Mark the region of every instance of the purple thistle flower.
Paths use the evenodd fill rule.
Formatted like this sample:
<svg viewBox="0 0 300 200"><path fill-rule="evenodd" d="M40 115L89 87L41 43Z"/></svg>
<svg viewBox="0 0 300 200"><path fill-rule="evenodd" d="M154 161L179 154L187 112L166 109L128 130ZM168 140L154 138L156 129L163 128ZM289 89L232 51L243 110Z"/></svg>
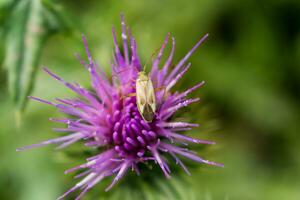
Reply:
<svg viewBox="0 0 300 200"><path fill-rule="evenodd" d="M76 198L79 199L91 188L107 176L115 176L111 184L107 187L106 191L112 188L127 172L131 168L139 175L138 164L147 161L153 161L159 165L165 176L169 178L171 172L164 154L170 154L181 167L189 174L188 170L178 156L182 156L198 162L222 167L224 165L203 159L187 149L176 145L181 142L201 144L214 144L214 142L192 138L178 133L178 131L186 131L199 125L183 122L171 121L172 115L179 109L199 100L200 98L188 99L187 95L205 83L201 82L183 92L171 92L172 87L178 82L189 68L191 63L185 65L186 61L208 36L207 33L171 71L170 69L175 47L175 40L172 36L172 48L169 56L163 66L161 63L163 52L169 40L170 34L167 35L156 57L153 61L152 68L149 76L153 83L155 88L165 88L155 92L157 108L153 121L148 123L143 119L138 110L135 96L131 96L135 91L135 81L142 68L140 60L137 54L137 48L135 40L126 26L122 15L122 31L123 53L119 50L114 27L112 31L115 48L112 66L113 74L111 82L104 73L97 65L91 57L85 37L82 36L88 59L88 64L79 59L89 72L91 77L92 92L77 84L68 83L45 68L44 69L48 74L82 97L75 99L56 99L52 102L33 97L29 98L57 107L59 111L72 116L72 118L50 119L52 121L66 124L68 128L59 128L54 130L69 133L65 136L49 140L18 149L18 151L50 144L60 144L57 148L63 148L79 141L83 141L86 146L94 148L105 147L104 151L92 157L87 158L87 162L64 172L69 173L79 169L86 169L75 178L86 176L58 199L62 199L75 190L80 189L82 193ZM159 63L164 67L159 70Z"/></svg>

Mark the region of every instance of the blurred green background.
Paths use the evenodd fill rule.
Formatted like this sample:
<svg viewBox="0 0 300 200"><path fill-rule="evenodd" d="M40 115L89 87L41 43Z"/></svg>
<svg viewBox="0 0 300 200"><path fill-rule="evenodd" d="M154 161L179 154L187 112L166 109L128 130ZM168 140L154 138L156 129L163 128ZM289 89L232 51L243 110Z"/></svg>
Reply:
<svg viewBox="0 0 300 200"><path fill-rule="evenodd" d="M139 54L144 62L161 43L168 31L176 38L175 62L179 60L206 32L210 32L210 37L191 58L192 67L177 89L182 90L204 80L208 83L193 95L202 97L202 102L182 112L183 116L191 121L199 122L201 127L189 134L198 137L217 141L217 145L199 149L199 154L208 159L224 163L225 169L208 166L191 164L192 177L182 174L176 165L171 168L176 171L170 181L164 180L160 173L156 175L160 180L146 183L139 178L129 174L118 186L106 194L103 190L110 180L97 185L84 199L134 199L257 200L300 200L300 159L299 155L300 133L300 2L296 0L270 0L258 1L246 0L242 1L234 0L103 0L99 1L67 0L56 1L26 0L19 1L0 0L0 60L2 64L0 78L0 200L53 200L78 181L72 179L72 175L64 175L62 171L84 161L85 157L81 156L76 145L69 150L63 151L55 151L53 145L24 152L15 152L16 148L60 135L50 129L55 125L48 121L49 117L62 116L54 108L35 102L29 102L19 122L14 112L22 102L22 94L27 94L31 86L26 87L26 79L35 81L35 86L32 95L51 100L57 97L75 97L75 95L53 80L40 70L41 65L47 66L66 80L79 82L89 88L88 74L74 57L74 53L79 53L85 58L81 37L83 32L88 39L93 56L109 74L109 65L112 55L112 43L111 28L113 24L120 31L120 12L124 13L127 22L137 40ZM25 81L11 90L21 95L15 99L9 97L8 76L25 76ZM42 26L42 33L26 40L22 31L28 26L28 21ZM23 64L14 63L14 59L7 56L22 54ZM27 67L31 73L21 72L20 67ZM34 66L38 66L36 80ZM23 41L26 45L22 47L18 46Z"/></svg>

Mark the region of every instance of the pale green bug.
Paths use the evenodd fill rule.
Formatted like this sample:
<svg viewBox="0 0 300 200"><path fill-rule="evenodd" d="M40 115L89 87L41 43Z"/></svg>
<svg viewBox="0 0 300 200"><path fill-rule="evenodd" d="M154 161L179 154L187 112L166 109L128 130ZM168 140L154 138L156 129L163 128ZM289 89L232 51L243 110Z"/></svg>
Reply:
<svg viewBox="0 0 300 200"><path fill-rule="evenodd" d="M136 80L136 102L138 110L140 114L145 121L149 123L152 122L153 119L155 115L156 107L156 99L155 92L151 78L147 75L145 71L140 71Z"/></svg>

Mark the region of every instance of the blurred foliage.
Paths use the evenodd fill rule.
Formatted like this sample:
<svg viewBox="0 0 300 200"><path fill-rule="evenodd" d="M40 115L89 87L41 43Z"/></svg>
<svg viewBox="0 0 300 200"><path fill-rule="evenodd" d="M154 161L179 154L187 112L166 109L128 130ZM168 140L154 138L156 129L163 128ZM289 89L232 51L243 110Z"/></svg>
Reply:
<svg viewBox="0 0 300 200"><path fill-rule="evenodd" d="M13 46L24 42L24 31L27 23L19 23L30 18L17 16L21 5L35 1L0 1L0 61L7 60L7 48L14 48L25 58L21 61L13 60L11 65L6 65L9 74L11 70L19 70L17 76L26 76L25 80L32 82L35 76L21 72L19 67L29 67L30 71L34 69L40 64L45 65L67 80L80 82L85 86L89 87L88 75L72 54L77 52L84 56L84 51L79 33L84 33L87 37L94 57L108 73L112 52L112 38L110 30L113 24L120 32L120 13L124 12L128 24L137 40L139 53L144 61L159 47L165 35L169 32L175 36L176 42L175 60L178 61L204 33L209 32L210 37L191 59L192 67L177 89L182 90L204 80L208 83L194 95L202 97L202 103L186 109L181 116L195 122L199 122L202 126L189 134L201 138L217 141L217 145L197 149L200 155L211 160L225 163L224 169L201 165L190 165L192 176L185 175L174 165L171 170L175 172L171 180L165 180L155 167L140 177L130 174L109 193L102 192L111 179L99 184L83 199L163 199L212 200L216 199L271 200L300 200L300 161L298 153L300 144L299 126L300 118L300 2L296 0L269 0L257 1L217 0L213 1L205 0L152 0L127 0L119 1L105 0L99 1L65 0L59 1L62 11L52 12L51 8L55 1L37 1L42 7L43 17L49 12L51 17L34 18L55 33L45 41L35 36L29 48L17 48ZM50 117L62 116L52 108L32 101L23 117L21 128L16 128L13 113L14 105L9 98L7 71L0 70L0 150L1 154L0 171L0 199L8 199L27 200L54 199L77 182L69 175L63 175L64 170L84 161L84 157L75 158L73 150L76 146L65 152L53 151L51 147L47 147L16 154L15 148L58 136L50 130L53 125L46 119ZM34 95L48 99L75 95L38 70ZM63 21L72 24L72 34L56 31ZM20 82L13 87L19 87L16 94L24 97L28 91ZM151 174L153 179L147 179Z"/></svg>
<svg viewBox="0 0 300 200"><path fill-rule="evenodd" d="M0 21L2 25L2 30L1 32L5 38L5 56L3 64L7 71L8 75L8 83L10 95L12 100L15 104L17 110L22 111L25 107L27 101L27 97L31 92L35 79L35 75L38 67L39 61L45 41L51 34L67 27L66 20L64 20L63 11L55 4L51 1L41 0L12 0L3 3Z"/></svg>

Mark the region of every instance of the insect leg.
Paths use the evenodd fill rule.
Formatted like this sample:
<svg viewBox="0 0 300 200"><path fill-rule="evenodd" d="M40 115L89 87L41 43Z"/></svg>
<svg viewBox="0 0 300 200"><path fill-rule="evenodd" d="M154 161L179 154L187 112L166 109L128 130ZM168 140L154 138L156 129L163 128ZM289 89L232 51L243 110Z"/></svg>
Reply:
<svg viewBox="0 0 300 200"><path fill-rule="evenodd" d="M157 92L162 90L166 90L166 86L161 86L153 89Z"/></svg>
<svg viewBox="0 0 300 200"><path fill-rule="evenodd" d="M128 97L131 97L136 96L136 93L128 93L130 94L122 95L121 98L122 100Z"/></svg>
<svg viewBox="0 0 300 200"><path fill-rule="evenodd" d="M159 91L163 90L163 96L162 94L163 99L166 99L167 95L168 94L166 90L166 86L159 86L161 87L154 88L155 92L159 92Z"/></svg>

